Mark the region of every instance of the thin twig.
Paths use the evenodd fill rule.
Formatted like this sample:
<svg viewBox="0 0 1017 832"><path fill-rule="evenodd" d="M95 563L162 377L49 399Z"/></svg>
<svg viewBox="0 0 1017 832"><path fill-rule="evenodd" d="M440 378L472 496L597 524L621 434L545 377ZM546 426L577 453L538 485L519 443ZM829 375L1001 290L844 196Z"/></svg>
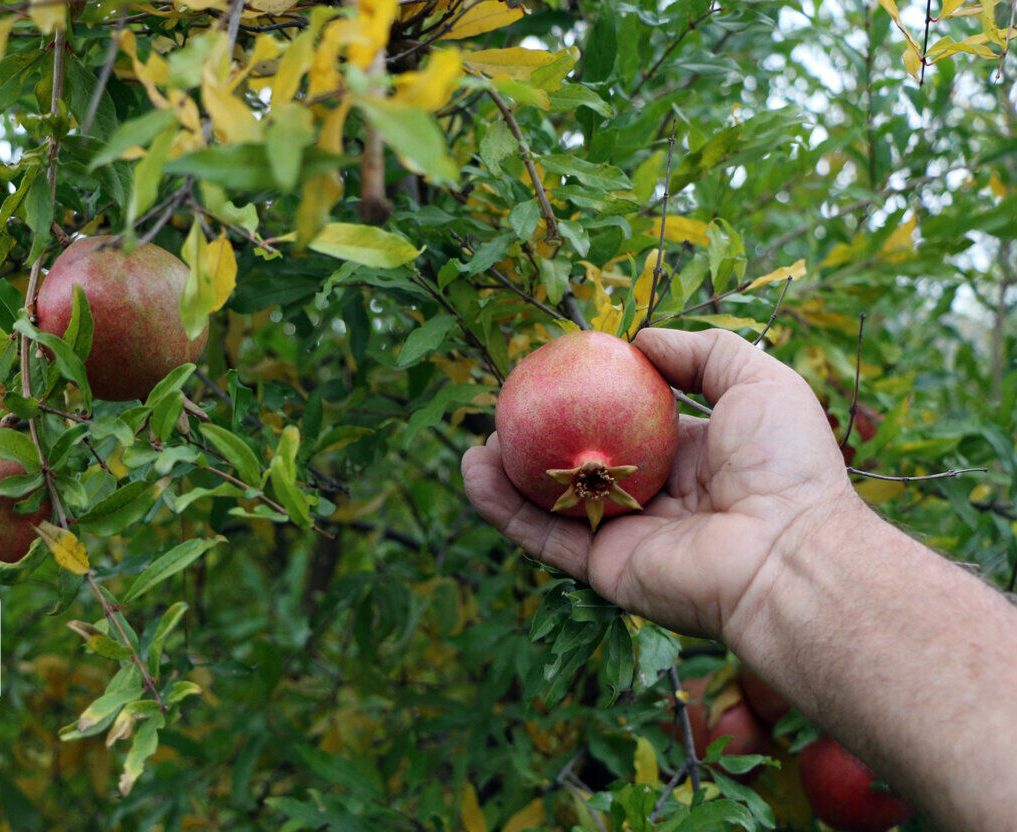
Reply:
<svg viewBox="0 0 1017 832"><path fill-rule="evenodd" d="M690 33L698 27L700 23L719 10L711 4L710 8L702 15L694 20L690 20L686 27L675 40L671 42L658 59L651 67L643 71L641 78L631 92L629 97L635 97L641 89L656 73L662 64Z"/></svg>
<svg viewBox="0 0 1017 832"><path fill-rule="evenodd" d="M684 700L681 696L682 685L677 667L673 665L668 672L675 700L674 725L681 724L682 732L682 737L693 793L697 793L700 788L700 773L699 768L701 764L696 754L694 738L687 708Z"/></svg>
<svg viewBox="0 0 1017 832"><path fill-rule="evenodd" d="M550 242L558 242L560 238L557 223L551 206L538 173L529 147L509 106L496 90L492 88L486 90L501 113L507 125L518 143L522 159L527 170L534 188L535 194L542 211L546 224L546 239Z"/></svg>
<svg viewBox="0 0 1017 832"><path fill-rule="evenodd" d="M844 436L839 444L841 449L845 448L851 435L858 408L858 398L859 394L863 336L865 317L866 317L864 312L859 315L859 323L856 352L856 363L854 385L851 405L849 408L849 420Z"/></svg>
<svg viewBox="0 0 1017 832"><path fill-rule="evenodd" d="M687 759L676 771L665 786L654 807L649 819L651 823L656 823L661 817L664 806L668 798L687 775L689 767Z"/></svg>
<svg viewBox="0 0 1017 832"><path fill-rule="evenodd" d="M112 75L116 57L119 51L119 37L125 26L126 17L120 16L117 21L115 32L111 35L104 61L95 85L84 120L80 126L80 132L85 135L89 134L108 83Z"/></svg>
<svg viewBox="0 0 1017 832"><path fill-rule="evenodd" d="M907 483L933 480L956 477L966 473L987 472L987 467L977 467L954 469L950 469L946 471L928 475L914 476L896 476L884 475L861 470L848 466L846 470L850 474L867 478L888 481Z"/></svg>
<svg viewBox="0 0 1017 832"><path fill-rule="evenodd" d="M232 64L233 50L237 39L240 23L242 13L244 9L244 0L232 0L228 17L225 21L225 26L227 33L228 43L227 56Z"/></svg>
<svg viewBox="0 0 1017 832"><path fill-rule="evenodd" d="M672 387L672 392L676 400L708 416L712 415L712 409L696 401L683 392Z"/></svg>
<svg viewBox="0 0 1017 832"><path fill-rule="evenodd" d="M927 57L929 35L932 22L931 7L932 0L927 0L926 13L923 48L921 58L921 70L919 87L923 86L925 73L927 62Z"/></svg>
<svg viewBox="0 0 1017 832"><path fill-rule="evenodd" d="M491 274L501 285L510 290L529 303L555 319L560 320L564 318L560 313L535 298L518 287L496 267L493 266L487 269L487 273ZM475 251L471 245L456 232L452 231L451 236L470 257L475 256Z"/></svg>
<svg viewBox="0 0 1017 832"><path fill-rule="evenodd" d="M562 300L562 306L566 313L567 318L571 320L583 330L588 330L591 328L582 312L574 295L571 290L566 290Z"/></svg>
<svg viewBox="0 0 1017 832"><path fill-rule="evenodd" d="M1010 40L1013 35L1015 24L1017 21L1017 0L1011 0L1010 5L1010 14L1009 21L1004 38L1003 48L999 60L996 76L997 83L1002 81L1005 61L1009 51Z"/></svg>
<svg viewBox="0 0 1017 832"><path fill-rule="evenodd" d="M760 344L776 320L784 300L786 294L793 280L793 276L788 276L783 286L779 296L768 321L763 329L753 341L754 346Z"/></svg>
<svg viewBox="0 0 1017 832"><path fill-rule="evenodd" d="M664 191L661 202L662 205L656 263L652 275L652 279L646 314L639 327L639 329L651 325L653 312L656 304L658 288L663 272L663 261L667 214L670 196L670 184L674 150L676 139L674 130L668 140L668 148L666 160L666 168L664 180Z"/></svg>

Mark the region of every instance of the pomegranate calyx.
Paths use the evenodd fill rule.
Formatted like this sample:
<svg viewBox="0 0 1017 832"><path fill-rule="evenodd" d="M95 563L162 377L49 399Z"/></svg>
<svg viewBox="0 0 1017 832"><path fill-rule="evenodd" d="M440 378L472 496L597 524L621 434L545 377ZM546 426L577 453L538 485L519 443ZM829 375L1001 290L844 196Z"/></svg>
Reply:
<svg viewBox="0 0 1017 832"><path fill-rule="evenodd" d="M598 461L588 461L575 468L569 469L547 469L546 474L568 488L558 499L551 510L555 512L564 510L583 503L592 531L596 530L603 517L605 500L610 500L631 510L641 510L642 506L631 495L618 485L618 481L627 478L636 472L638 466L626 465L609 467Z"/></svg>

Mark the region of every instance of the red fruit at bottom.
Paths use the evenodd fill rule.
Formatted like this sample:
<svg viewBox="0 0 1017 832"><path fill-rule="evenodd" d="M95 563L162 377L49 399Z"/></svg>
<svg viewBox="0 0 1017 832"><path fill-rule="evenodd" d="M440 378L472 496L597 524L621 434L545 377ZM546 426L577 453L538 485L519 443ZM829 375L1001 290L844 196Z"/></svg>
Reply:
<svg viewBox="0 0 1017 832"><path fill-rule="evenodd" d="M505 381L497 402L496 423L505 471L516 488L539 507L571 516L588 517L594 529L601 519L639 509L663 487L671 471L678 444L678 416L671 388L642 352L624 340L604 333L583 331L564 335L532 352L516 366Z"/></svg>
<svg viewBox="0 0 1017 832"><path fill-rule="evenodd" d="M885 832L910 817L915 812L906 802L894 795L874 790L875 775L865 764L830 737L822 737L802 751L800 758L801 779L808 801L817 817L841 832Z"/></svg>
<svg viewBox="0 0 1017 832"><path fill-rule="evenodd" d="M16 513L14 505L26 498L8 498L0 497L0 562L13 563L21 559L27 552L36 536L34 527L51 516L50 504L46 500L35 513L25 515ZM25 469L17 463L10 461L0 461L0 480L26 473Z"/></svg>

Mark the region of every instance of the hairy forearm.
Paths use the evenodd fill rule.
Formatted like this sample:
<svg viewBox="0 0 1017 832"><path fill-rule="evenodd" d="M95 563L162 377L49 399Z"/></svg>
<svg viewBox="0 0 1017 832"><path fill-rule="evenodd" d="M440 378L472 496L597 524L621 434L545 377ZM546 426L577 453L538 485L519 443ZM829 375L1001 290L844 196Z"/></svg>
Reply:
<svg viewBox="0 0 1017 832"><path fill-rule="evenodd" d="M1017 781L1012 753L1017 736L1017 610L996 590L914 541L860 504L804 524L790 535L781 557L771 557L731 621L730 645L814 721L833 734L930 815L945 830L1017 830Z"/></svg>

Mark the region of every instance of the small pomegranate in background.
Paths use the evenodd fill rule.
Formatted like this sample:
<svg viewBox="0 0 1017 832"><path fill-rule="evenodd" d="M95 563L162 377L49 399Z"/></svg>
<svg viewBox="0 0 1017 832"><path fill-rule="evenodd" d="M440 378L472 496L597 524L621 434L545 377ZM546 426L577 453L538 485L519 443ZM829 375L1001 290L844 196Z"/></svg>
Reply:
<svg viewBox="0 0 1017 832"><path fill-rule="evenodd" d="M0 562L14 563L20 560L28 551L36 536L34 526L51 517L51 510L49 500L44 501L38 510L30 514L18 514L15 510L16 504L26 498L11 498L1 497L0 502ZM0 459L0 480L27 473L19 463Z"/></svg>
<svg viewBox="0 0 1017 832"><path fill-rule="evenodd" d="M739 678L747 703L755 714L768 725L775 725L791 708L791 704L760 678L757 674L747 667L743 666Z"/></svg>
<svg viewBox="0 0 1017 832"><path fill-rule="evenodd" d="M872 788L876 776L865 764L830 737L824 736L804 749L800 756L801 781L808 801L817 817L841 832L885 832L913 815L913 809L899 797Z"/></svg>
<svg viewBox="0 0 1017 832"><path fill-rule="evenodd" d="M595 531L602 519L639 509L665 485L678 447L678 416L671 388L643 353L626 341L605 333L584 331L564 335L532 352L514 368L504 383L496 408L496 424L505 472L519 491L540 507L570 516L586 516Z"/></svg>

